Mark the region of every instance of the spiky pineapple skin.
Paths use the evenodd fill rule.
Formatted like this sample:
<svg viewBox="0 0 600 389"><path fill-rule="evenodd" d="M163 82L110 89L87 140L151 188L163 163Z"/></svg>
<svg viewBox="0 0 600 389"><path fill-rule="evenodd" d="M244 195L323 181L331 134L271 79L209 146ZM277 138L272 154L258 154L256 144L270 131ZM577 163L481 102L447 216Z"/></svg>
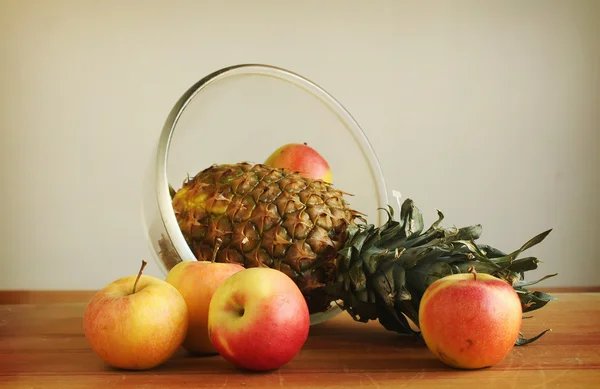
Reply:
<svg viewBox="0 0 600 389"><path fill-rule="evenodd" d="M336 277L338 252L346 243L349 228L360 214L352 209L343 197L344 193L324 181L305 178L295 172L274 168L261 164L238 163L211 166L184 182L173 198L173 207L181 230L194 255L199 259L238 263L248 268L263 266L273 268L283 272L294 280L306 298L311 313L322 311L333 299L324 294L322 288Z"/></svg>

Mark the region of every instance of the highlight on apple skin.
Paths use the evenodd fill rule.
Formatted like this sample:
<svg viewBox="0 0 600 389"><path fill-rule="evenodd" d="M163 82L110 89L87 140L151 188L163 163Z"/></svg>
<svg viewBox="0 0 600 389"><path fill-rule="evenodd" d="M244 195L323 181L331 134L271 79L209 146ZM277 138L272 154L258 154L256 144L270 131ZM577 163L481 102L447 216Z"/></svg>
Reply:
<svg viewBox="0 0 600 389"><path fill-rule="evenodd" d="M308 307L304 298L296 284L285 273L269 268L256 267L246 269L232 275L221 284L214 293L209 309L209 332L211 341L222 357L239 368L256 371L265 371L277 369L292 360L300 351L308 337L310 322Z"/></svg>
<svg viewBox="0 0 600 389"><path fill-rule="evenodd" d="M430 351L441 361L451 367L463 369L478 369L492 366L502 361L513 348L521 330L522 318L522 306L516 291L507 282L488 274L462 273L447 276L432 283L425 292L420 303L419 312L419 324L422 335Z"/></svg>
<svg viewBox="0 0 600 389"><path fill-rule="evenodd" d="M215 291L220 284L231 275L244 269L241 265L233 263L221 263L206 261L182 261L172 268L167 275L166 281L175 287L181 294L186 302L188 308L189 318L187 333L182 345L190 354L201 355L214 354L218 353L210 341L208 333L208 314L210 302Z"/></svg>
<svg viewBox="0 0 600 389"><path fill-rule="evenodd" d="M299 172L300 175L307 178L319 179L332 184L332 173L329 165L325 158L313 148L304 143L290 143L280 147L271 154L264 163L267 165L276 168L283 168Z"/></svg>
<svg viewBox="0 0 600 389"><path fill-rule="evenodd" d="M188 313L185 301L181 295L173 286L162 280L148 275L141 275L141 270L139 276L127 276L112 282L94 295L86 307L83 318L83 324L85 337L94 352L106 363L112 367L131 370L146 370L156 367L169 359L181 345L185 336L188 322Z"/></svg>

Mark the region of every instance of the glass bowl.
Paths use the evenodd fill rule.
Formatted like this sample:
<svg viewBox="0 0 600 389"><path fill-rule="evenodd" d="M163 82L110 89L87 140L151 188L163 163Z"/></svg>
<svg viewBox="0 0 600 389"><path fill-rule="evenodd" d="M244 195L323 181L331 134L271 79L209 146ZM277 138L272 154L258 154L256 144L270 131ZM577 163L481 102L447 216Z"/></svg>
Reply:
<svg viewBox="0 0 600 389"><path fill-rule="evenodd" d="M367 214L368 222L380 226L385 220L385 214L378 208L386 208L388 203L386 185L376 155L359 125L337 100L316 84L293 72L273 66L256 64L243 64L220 69L208 75L190 87L173 106L162 129L144 178L142 213L144 225L154 259L165 276L178 261L196 261L180 230L172 207L170 190L178 190L185 179L216 163L264 162L271 153L282 145L290 143L306 143L318 151L329 163L332 173L334 186L352 195L346 199L353 208ZM333 303L327 311L310 315L312 325L329 319L342 311Z"/></svg>

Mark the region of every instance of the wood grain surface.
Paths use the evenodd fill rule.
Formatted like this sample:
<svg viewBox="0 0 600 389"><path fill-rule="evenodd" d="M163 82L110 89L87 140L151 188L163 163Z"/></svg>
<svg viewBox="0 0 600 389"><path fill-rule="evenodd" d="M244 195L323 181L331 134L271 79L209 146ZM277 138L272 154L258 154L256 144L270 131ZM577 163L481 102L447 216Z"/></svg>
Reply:
<svg viewBox="0 0 600 389"><path fill-rule="evenodd" d="M493 367L474 371L463 371L449 368L437 361L420 340L403 337L387 331L376 322L366 324L354 322L347 314L342 314L327 322L311 327L309 339L297 357L279 370L266 373L250 373L236 369L219 356L191 357L181 350L165 364L153 370L142 372L123 371L107 367L90 349L82 332L82 317L86 303L76 302L47 302L32 304L0 304L0 388L143 388L262 387L340 388L349 387L395 388L457 388L474 385L489 388L600 388L600 293L568 293L556 295L559 300L534 313L534 317L524 321L524 333L529 336L550 327L552 331L533 344L514 348L505 360Z"/></svg>

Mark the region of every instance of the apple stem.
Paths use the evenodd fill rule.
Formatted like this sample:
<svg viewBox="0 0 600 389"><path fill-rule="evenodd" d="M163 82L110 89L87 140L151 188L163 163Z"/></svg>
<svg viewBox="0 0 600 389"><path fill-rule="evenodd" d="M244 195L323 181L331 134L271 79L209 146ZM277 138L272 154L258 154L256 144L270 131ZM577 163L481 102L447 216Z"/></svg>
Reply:
<svg viewBox="0 0 600 389"><path fill-rule="evenodd" d="M467 270L468 273L473 274L474 278L475 281L477 278L477 273L474 267L475 266L469 266Z"/></svg>
<svg viewBox="0 0 600 389"><path fill-rule="evenodd" d="M136 279L134 283L132 294L135 294L136 290L136 287L139 280L140 279L144 269L147 264L148 263L144 260L142 260L142 264Z"/></svg>
<svg viewBox="0 0 600 389"><path fill-rule="evenodd" d="M222 239L220 238L216 238L216 241L211 262L213 262L214 263L216 259L216 256L221 244L222 244Z"/></svg>

